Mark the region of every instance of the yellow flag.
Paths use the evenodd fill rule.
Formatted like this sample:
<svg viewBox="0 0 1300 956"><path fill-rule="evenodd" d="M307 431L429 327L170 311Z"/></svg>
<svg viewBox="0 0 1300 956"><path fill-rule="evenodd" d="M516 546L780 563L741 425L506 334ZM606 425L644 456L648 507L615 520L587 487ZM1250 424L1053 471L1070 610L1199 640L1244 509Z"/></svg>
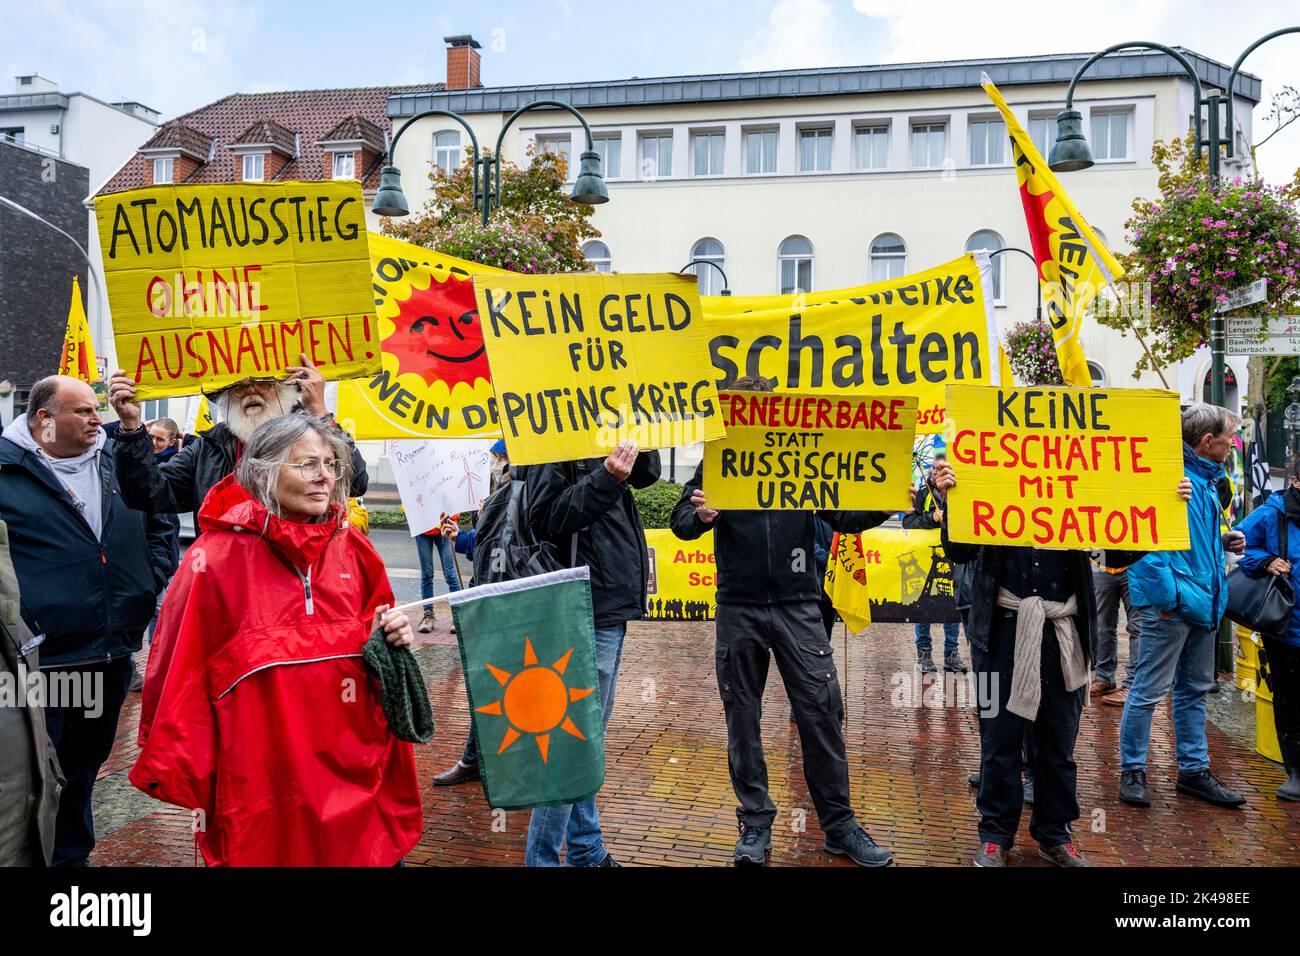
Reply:
<svg viewBox="0 0 1300 956"><path fill-rule="evenodd" d="M214 426L215 422L211 414L211 410L206 396L201 396L195 410L194 417L186 434L202 434Z"/></svg>
<svg viewBox="0 0 1300 956"><path fill-rule="evenodd" d="M859 535L836 533L823 584L824 590L852 633L858 633L871 624L870 602L866 581L866 564Z"/></svg>
<svg viewBox="0 0 1300 956"><path fill-rule="evenodd" d="M1090 305L1103 288L1124 275L1120 265L1077 209L991 80L984 74L982 86L1005 120L1032 248L1039 271L1040 283L1065 385L1090 386L1092 381L1080 340L1081 323Z"/></svg>
<svg viewBox="0 0 1300 956"><path fill-rule="evenodd" d="M74 276L71 299L58 374L73 377L92 385L98 378L96 359L77 277Z"/></svg>

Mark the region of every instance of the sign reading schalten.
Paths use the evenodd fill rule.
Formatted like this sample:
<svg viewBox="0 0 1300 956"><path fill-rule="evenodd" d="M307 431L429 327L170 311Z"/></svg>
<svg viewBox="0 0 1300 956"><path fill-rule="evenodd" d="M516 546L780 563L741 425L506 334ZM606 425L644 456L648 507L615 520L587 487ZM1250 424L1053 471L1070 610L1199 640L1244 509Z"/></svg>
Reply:
<svg viewBox="0 0 1300 956"><path fill-rule="evenodd" d="M369 237L374 299L382 342L382 369L373 377L342 382L339 387L338 421L358 439L449 438L485 438L501 436L481 325L470 278L472 274L507 272L373 233Z"/></svg>
<svg viewBox="0 0 1300 956"><path fill-rule="evenodd" d="M918 396L917 432L940 433L944 425L944 387L953 383L1000 384L996 354L989 347L998 340L991 291L991 269L987 253L972 253L936 268L879 283L821 293L752 297L709 297L703 300L711 358L721 387L739 375L773 377L779 390L817 394L868 393Z"/></svg>
<svg viewBox="0 0 1300 956"><path fill-rule="evenodd" d="M726 437L705 444L704 473L710 507L724 510L898 510L904 502L911 475L916 397L837 396L741 391L719 392Z"/></svg>
<svg viewBox="0 0 1300 956"><path fill-rule="evenodd" d="M251 377L279 377L305 353L328 380L378 373L380 366L379 336L370 286L370 267L360 183L353 181L150 187L96 197L95 208L119 363L138 384L138 398L195 393Z"/></svg>
<svg viewBox="0 0 1300 956"><path fill-rule="evenodd" d="M961 542L1066 549L1106 547L1128 550L1181 550L1190 547L1186 508L1175 491L1184 473L1178 394L1159 390L1076 388L1006 388L949 386L947 402L952 412L947 432L948 452L958 483L948 494L947 520L950 539Z"/></svg>
<svg viewBox="0 0 1300 956"><path fill-rule="evenodd" d="M723 433L694 276L673 274L623 275L586 273L557 275L475 275L474 285L503 430L513 464L530 464L606 455L624 438L646 449L676 446L718 437Z"/></svg>

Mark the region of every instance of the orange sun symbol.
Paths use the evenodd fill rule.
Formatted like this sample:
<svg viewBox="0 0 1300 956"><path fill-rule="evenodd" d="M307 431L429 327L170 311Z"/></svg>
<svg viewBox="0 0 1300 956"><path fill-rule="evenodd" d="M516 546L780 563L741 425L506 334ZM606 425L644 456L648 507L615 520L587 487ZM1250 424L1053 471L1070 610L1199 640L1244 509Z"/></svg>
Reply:
<svg viewBox="0 0 1300 956"><path fill-rule="evenodd" d="M593 693L595 688L580 689L567 687L563 677L572 653L572 647L551 666L540 665L530 640L525 635L524 668L515 675L485 662L485 666L504 689L503 698L475 709L479 713L505 716L509 724L497 753L501 753L524 734L533 734L544 764L548 760L550 732L558 728L582 740L587 740L568 715L568 705Z"/></svg>

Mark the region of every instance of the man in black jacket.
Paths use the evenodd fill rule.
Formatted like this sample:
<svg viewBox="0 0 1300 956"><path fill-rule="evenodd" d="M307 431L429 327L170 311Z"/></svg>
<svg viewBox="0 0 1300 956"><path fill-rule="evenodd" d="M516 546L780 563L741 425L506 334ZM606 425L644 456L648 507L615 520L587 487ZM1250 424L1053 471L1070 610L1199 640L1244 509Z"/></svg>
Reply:
<svg viewBox="0 0 1300 956"><path fill-rule="evenodd" d="M278 416L297 412L320 418L329 415L324 399L324 378L305 355L301 355L302 366L289 368L287 379L247 379L210 394L210 404L223 419L160 466L155 460L151 437L141 424L141 409L135 398L137 384L120 369L109 380L108 397L122 422L114 437L120 448L120 478L123 496L130 507L152 513L175 514L198 511L209 490L234 470L244 446L258 426ZM352 454L352 480L349 496L362 497L368 486L366 463L349 438Z"/></svg>
<svg viewBox="0 0 1300 956"><path fill-rule="evenodd" d="M72 378L53 376L36 383L30 394L28 412L9 425L0 439L0 515L8 525L10 551L22 596L22 618L33 633L42 637L40 670L49 690L45 721L67 781L59 802L52 865L84 866L94 845L91 793L99 768L110 754L131 674L130 654L141 649L141 639L153 613L156 596L174 570L165 524L156 518L130 509L122 502L116 467L116 443L105 441L97 411L98 399L88 385Z"/></svg>
<svg viewBox="0 0 1300 956"><path fill-rule="evenodd" d="M537 538L553 543L559 562L570 567L585 565L589 568L595 628L595 648L604 722L607 727L614 701L616 681L627 622L644 616L647 595L648 557L643 526L630 489L652 486L660 476L660 459L658 451L639 452L636 443L624 440L608 457L531 466L526 473L528 525ZM559 866L561 848L567 844L566 862L572 866L618 866L604 848L594 796L573 804L539 807L532 812L525 859L527 866Z"/></svg>
<svg viewBox="0 0 1300 956"><path fill-rule="evenodd" d="M850 801L847 756L842 728L843 706L830 643L819 606L822 583L815 564L815 520L821 517L834 531L857 533L885 522L894 512L786 511L716 511L706 505L701 462L672 511L671 526L677 538L692 541L713 528L717 571L716 656L717 680L727 722L729 775L740 806L737 810L740 838L734 854L735 863L762 864L771 845L771 829L777 810L770 797L761 734L762 700L770 659L774 655L789 698L803 749L804 773L825 837L824 848L864 866L886 866L893 858L858 825ZM731 390L772 391L767 379L742 377L730 386Z"/></svg>
<svg viewBox="0 0 1300 956"><path fill-rule="evenodd" d="M942 522L942 543L949 560L965 566L957 596L971 650L980 706L981 768L978 796L980 847L973 862L980 867L1004 867L1018 829L1023 803L1021 775L1026 723L1034 732L1034 804L1029 828L1045 859L1064 867L1092 866L1072 844L1072 823L1079 815L1074 749L1092 661L1096 657L1097 619L1089 552L959 543L950 540L947 508ZM943 499L957 482L952 465L944 461L933 468L933 486ZM1140 558L1140 552L1111 552L1111 561L1127 564ZM1191 497L1190 483L1183 481L1178 488L1180 496ZM1034 642L1039 644L1039 654L1023 654Z"/></svg>

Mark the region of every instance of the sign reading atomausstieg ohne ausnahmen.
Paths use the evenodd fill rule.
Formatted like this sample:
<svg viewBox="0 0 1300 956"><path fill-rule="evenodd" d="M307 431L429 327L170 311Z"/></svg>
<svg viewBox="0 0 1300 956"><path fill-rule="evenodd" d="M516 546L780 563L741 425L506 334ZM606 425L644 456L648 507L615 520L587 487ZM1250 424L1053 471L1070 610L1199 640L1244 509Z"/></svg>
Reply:
<svg viewBox="0 0 1300 956"><path fill-rule="evenodd" d="M906 506L911 471L917 400L916 396L836 396L745 391L725 391L718 393L727 435L705 444L703 477L709 506L721 510L899 510Z"/></svg>
<svg viewBox="0 0 1300 956"><path fill-rule="evenodd" d="M948 457L958 483L948 494L946 515L950 540L967 543L1065 549L1180 550L1190 547L1186 506L1176 493L1183 471L1179 397L1175 392L1136 389L979 387L954 385L948 387Z"/></svg>
<svg viewBox="0 0 1300 956"><path fill-rule="evenodd" d="M379 331L375 316L362 193L357 181L148 187L96 197L95 211L119 362L136 383L140 399L210 390L247 378L280 377L305 354L329 380L377 373L380 369Z"/></svg>
<svg viewBox="0 0 1300 956"><path fill-rule="evenodd" d="M608 455L621 440L632 439L643 449L672 447L719 437L723 432L695 277L675 274L623 275L589 273L553 275L488 274L472 278L498 406L497 412L513 464L533 464Z"/></svg>

